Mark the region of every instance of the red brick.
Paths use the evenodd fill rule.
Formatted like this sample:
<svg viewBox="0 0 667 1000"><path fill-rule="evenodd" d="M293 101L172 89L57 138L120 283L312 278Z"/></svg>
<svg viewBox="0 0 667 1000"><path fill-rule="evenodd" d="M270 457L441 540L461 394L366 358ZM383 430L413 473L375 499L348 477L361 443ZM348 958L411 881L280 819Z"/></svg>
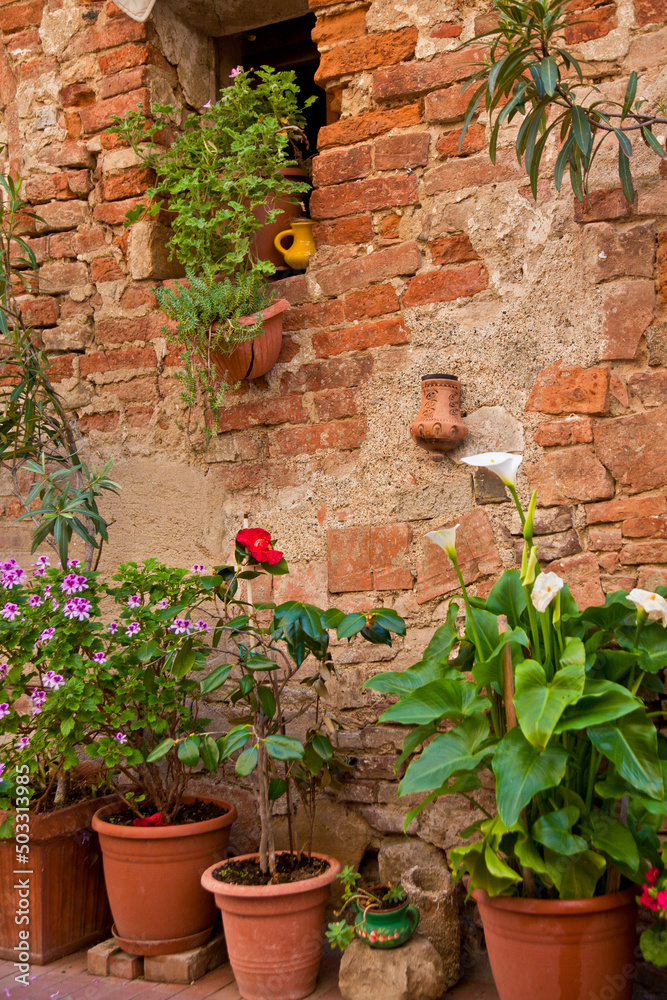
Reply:
<svg viewBox="0 0 667 1000"><path fill-rule="evenodd" d="M391 177L375 178L354 182L314 191L310 201L310 210L312 217L318 219L335 218L376 209L413 204L419 200L417 176L401 174Z"/></svg>
<svg viewBox="0 0 667 1000"><path fill-rule="evenodd" d="M318 421L325 422L357 415L364 412L357 392L349 389L336 389L319 393L314 396L314 400Z"/></svg>
<svg viewBox="0 0 667 1000"><path fill-rule="evenodd" d="M135 341L150 341L157 337L163 336L163 328L167 323L166 317L159 311L145 316L128 319L120 319L110 318L97 320L95 326L95 338L97 343L101 345L112 345Z"/></svg>
<svg viewBox="0 0 667 1000"><path fill-rule="evenodd" d="M69 59L90 53L103 51L128 42L144 41L148 38L149 30L149 24L134 21L127 17L123 17L112 21L101 27L90 27L80 31L73 38L65 53L65 58Z"/></svg>
<svg viewBox="0 0 667 1000"><path fill-rule="evenodd" d="M611 551L620 550L622 543L622 534L620 528L606 527L591 527L589 530L589 541L591 548L597 551Z"/></svg>
<svg viewBox="0 0 667 1000"><path fill-rule="evenodd" d="M595 367L584 369L577 365L568 366L559 361L544 369L538 378L526 405L526 410L547 413L573 413L603 414L609 411L609 373L606 367Z"/></svg>
<svg viewBox="0 0 667 1000"><path fill-rule="evenodd" d="M300 345L292 340L289 336L284 335L282 339L281 346L278 358L276 363L289 363L300 352Z"/></svg>
<svg viewBox="0 0 667 1000"><path fill-rule="evenodd" d="M650 407L657 406L667 403L667 371L655 371L651 372L641 372L632 374L627 382L634 395L638 396L644 405Z"/></svg>
<svg viewBox="0 0 667 1000"><path fill-rule="evenodd" d="M15 33L5 40L5 48L9 54L16 58L31 54L35 54L41 52L41 39L37 30L32 28L24 31Z"/></svg>
<svg viewBox="0 0 667 1000"><path fill-rule="evenodd" d="M321 54L319 66L315 74L315 81L320 84L344 75L397 63L413 57L418 34L417 28L411 26L394 31L371 34L337 46Z"/></svg>
<svg viewBox="0 0 667 1000"><path fill-rule="evenodd" d="M640 339L653 319L656 301L655 289L653 280L637 280L618 282L606 287L603 303L603 327L598 355L601 360L631 359L635 357Z"/></svg>
<svg viewBox="0 0 667 1000"><path fill-rule="evenodd" d="M456 545L458 562L466 585L473 583L481 577L495 575L501 571L502 566L488 516L484 510L478 508L437 527L452 527L458 523ZM439 596L459 590L459 582L453 565L443 550L429 539L423 537L417 572L417 600L420 604Z"/></svg>
<svg viewBox="0 0 667 1000"><path fill-rule="evenodd" d="M639 571L639 577L637 581L637 587L651 591L655 591L658 586L667 586L667 568L663 567L642 566Z"/></svg>
<svg viewBox="0 0 667 1000"><path fill-rule="evenodd" d="M597 453L619 484L632 494L662 486L667 482L667 407L639 413L604 422L594 427L594 439Z"/></svg>
<svg viewBox="0 0 667 1000"><path fill-rule="evenodd" d="M274 293L274 299L285 298L294 306L304 304L310 300L310 296L304 275L294 275L294 276L276 281L271 283L271 288Z"/></svg>
<svg viewBox="0 0 667 1000"><path fill-rule="evenodd" d="M222 414L219 425L219 433L241 430L251 426L267 426L285 423L297 424L304 423L307 419L307 415L303 408L301 396L288 396L270 399L264 399L258 402L240 404L226 407Z"/></svg>
<svg viewBox="0 0 667 1000"><path fill-rule="evenodd" d="M125 310L130 310L140 308L147 306L152 308L156 306L157 302L154 292L154 286L137 284L129 287L124 291L120 301L121 308Z"/></svg>
<svg viewBox="0 0 667 1000"><path fill-rule="evenodd" d="M644 542L637 542L626 544L622 550L620 559L622 564L627 565L636 565L648 563L663 563L667 562L667 541L663 540L652 540Z"/></svg>
<svg viewBox="0 0 667 1000"><path fill-rule="evenodd" d="M301 367L296 372L286 372L281 379L281 393L301 393L340 388L356 387L369 379L373 371L373 358L369 355L356 358L334 359Z"/></svg>
<svg viewBox="0 0 667 1000"><path fill-rule="evenodd" d="M61 200L73 199L82 194L86 194L91 190L92 184L88 170L33 175L27 179L25 186L26 198L33 204L48 202L54 199Z"/></svg>
<svg viewBox="0 0 667 1000"><path fill-rule="evenodd" d="M57 325L57 302L50 296L37 297L27 295L16 298L19 311L25 323L35 327L45 327Z"/></svg>
<svg viewBox="0 0 667 1000"><path fill-rule="evenodd" d="M50 258L70 257L75 258L80 254L90 254L106 245L105 232L102 227L96 227L87 230L55 234L51 236L49 244Z"/></svg>
<svg viewBox="0 0 667 1000"><path fill-rule="evenodd" d="M40 56L24 62L19 66L21 79L24 80L36 79L48 73L57 73L59 65L55 57L49 56Z"/></svg>
<svg viewBox="0 0 667 1000"><path fill-rule="evenodd" d="M99 257L90 262L91 280L96 284L106 282L123 280L126 276L119 266L117 258L111 256Z"/></svg>
<svg viewBox="0 0 667 1000"><path fill-rule="evenodd" d="M328 529L327 537L329 588L331 593L339 593L361 591L369 591L372 587L372 575L370 553L370 543L371 529L367 527L350 527L339 529Z"/></svg>
<svg viewBox="0 0 667 1000"><path fill-rule="evenodd" d="M473 295L488 288L488 274L482 264L475 263L462 267L439 271L433 271L415 276L409 283L408 288L403 298L404 308L435 302L450 301L461 297Z"/></svg>
<svg viewBox="0 0 667 1000"><path fill-rule="evenodd" d="M124 223L127 212L139 206L138 205L147 203L147 199L137 198L130 198L126 200L109 203L101 203L95 206L93 212L93 216L96 221L110 225L119 225Z"/></svg>
<svg viewBox="0 0 667 1000"><path fill-rule="evenodd" d="M98 60L101 71L106 75L117 74L121 71L135 67L150 65L155 65L165 69L173 69L159 50L151 44L129 43L118 48L114 48L110 51L100 53Z"/></svg>
<svg viewBox="0 0 667 1000"><path fill-rule="evenodd" d="M635 16L638 24L642 26L653 23L661 23L667 20L667 0L634 0L635 12Z"/></svg>
<svg viewBox="0 0 667 1000"><path fill-rule="evenodd" d="M137 66L101 79L98 83L99 99L105 99L133 91L145 86L149 81L149 68L144 66Z"/></svg>
<svg viewBox="0 0 667 1000"><path fill-rule="evenodd" d="M494 183L517 179L521 176L523 168L517 162L516 155L510 150L500 150L495 165L492 163L487 152L480 156L456 157L427 172L424 182L426 194L431 195Z"/></svg>
<svg viewBox="0 0 667 1000"><path fill-rule="evenodd" d="M478 71L486 49L478 46L441 54L428 61L416 61L378 70L373 76L373 97L377 100L390 100L428 93L436 88L467 79Z"/></svg>
<svg viewBox="0 0 667 1000"><path fill-rule="evenodd" d="M460 25L449 22L444 22L435 25L431 30L429 34L431 38L444 38L459 37L462 31L462 27Z"/></svg>
<svg viewBox="0 0 667 1000"><path fill-rule="evenodd" d="M231 492L242 490L255 489L268 486L273 489L299 485L303 482L303 474L299 466L291 465L281 460L274 462L264 461L258 464L238 463L216 466L214 472L216 478L220 479L223 488Z"/></svg>
<svg viewBox="0 0 667 1000"><path fill-rule="evenodd" d="M39 25L41 21L43 12L43 0L28 0L28 2L8 4L0 8L0 30L9 33L20 30L32 25Z"/></svg>
<svg viewBox="0 0 667 1000"><path fill-rule="evenodd" d="M430 93L425 97L425 121L443 123L452 122L465 117L471 98L471 90L462 93L459 84L448 88Z"/></svg>
<svg viewBox="0 0 667 1000"><path fill-rule="evenodd" d="M119 401L135 403L146 403L156 401L158 397L157 377L144 377L142 378L133 378L128 381L117 382L102 384L97 387L98 393L115 396Z"/></svg>
<svg viewBox="0 0 667 1000"><path fill-rule="evenodd" d="M456 233L451 235L437 238L429 242L429 247L431 251L433 264L437 265L450 264L458 264L481 259L474 249L468 236L463 233Z"/></svg>
<svg viewBox="0 0 667 1000"><path fill-rule="evenodd" d="M102 432L110 432L114 431L118 428L120 415L117 411L104 413L85 415L79 418L78 425L80 430L85 433L91 430Z"/></svg>
<svg viewBox="0 0 667 1000"><path fill-rule="evenodd" d="M605 222L591 223L584 228L582 245L584 254L583 265L590 280L595 283L618 277L636 277L653 278L655 254L655 227L653 222L638 224L627 229L620 230Z"/></svg>
<svg viewBox="0 0 667 1000"><path fill-rule="evenodd" d="M137 406L128 406L125 414L127 423L133 427L144 427L148 425L154 412L154 408L149 406Z"/></svg>
<svg viewBox="0 0 667 1000"><path fill-rule="evenodd" d="M358 320L371 318L389 313L398 311L400 307L398 296L391 285L376 285L358 292L345 295L344 305L345 319L350 320Z"/></svg>
<svg viewBox="0 0 667 1000"><path fill-rule="evenodd" d="M622 532L625 537L631 537L635 538L642 537L667 538L667 517L640 517L630 518L624 521L622 525Z"/></svg>
<svg viewBox="0 0 667 1000"><path fill-rule="evenodd" d="M579 23L566 27L564 34L565 40L568 45L572 45L606 36L610 31L617 27L616 4L613 3L588 10L577 10L577 19Z"/></svg>
<svg viewBox="0 0 667 1000"><path fill-rule="evenodd" d="M398 317L369 324L361 325L342 330L317 334L313 337L312 342L317 357L327 357L349 351L359 350L391 344L400 344L410 342L410 333L402 317Z"/></svg>
<svg viewBox="0 0 667 1000"><path fill-rule="evenodd" d="M403 107L383 111L375 109L356 115L343 118L336 122L321 128L318 135L318 148L345 146L364 141L397 128L408 127L421 124L422 116L421 104L417 102Z"/></svg>
<svg viewBox="0 0 667 1000"><path fill-rule="evenodd" d="M431 137L429 132L412 133L412 132L381 137L375 144L375 170L401 170L407 167L424 166L428 160Z"/></svg>
<svg viewBox="0 0 667 1000"><path fill-rule="evenodd" d="M85 134L93 134L106 128L111 124L110 115L117 115L123 116L127 111L136 110L139 103L142 103L144 108L150 107L150 93L145 87L131 92L97 102L89 107L85 107L80 110L80 116L82 128Z"/></svg>
<svg viewBox="0 0 667 1000"><path fill-rule="evenodd" d="M73 366L73 361L76 355L72 354L60 355L57 359L51 361L47 370L48 378L53 382L59 382L63 379L72 377L74 373Z"/></svg>
<svg viewBox="0 0 667 1000"><path fill-rule="evenodd" d="M330 301L319 303L313 303L300 307L292 308L283 314L283 331L295 331L313 328L333 326L342 323L344 319L342 302L337 301Z"/></svg>
<svg viewBox="0 0 667 1000"><path fill-rule="evenodd" d="M592 553L581 553L550 563L547 567L546 572L553 572L565 579L568 584L573 597L579 609L604 604L605 598L601 587L598 561Z"/></svg>
<svg viewBox="0 0 667 1000"><path fill-rule="evenodd" d="M67 142L57 142L39 151L38 158L40 163L47 165L65 167L77 167L86 168L95 166L95 158L82 143L66 141Z"/></svg>
<svg viewBox="0 0 667 1000"><path fill-rule="evenodd" d="M80 371L82 376L97 372L105 372L131 368L154 368L156 364L156 356L153 347L135 347L107 352L96 352L82 356L80 360ZM114 387L107 386L101 391L116 391Z"/></svg>
<svg viewBox="0 0 667 1000"><path fill-rule="evenodd" d="M61 99L63 107L67 108L88 106L96 102L96 93L88 83L75 83L63 88L61 92Z"/></svg>
<svg viewBox="0 0 667 1000"><path fill-rule="evenodd" d="M276 432L274 440L269 445L270 456L293 456L313 453L320 450L334 449L339 451L358 449L366 437L367 421L361 418L282 429Z"/></svg>
<svg viewBox="0 0 667 1000"><path fill-rule="evenodd" d="M313 159L313 186L318 187L340 183L368 176L372 169L370 145L366 145L322 153Z"/></svg>
<svg viewBox="0 0 667 1000"><path fill-rule="evenodd" d="M366 33L366 8L364 7L329 16L319 18L311 33L312 39L320 46L355 38Z"/></svg>
<svg viewBox="0 0 667 1000"><path fill-rule="evenodd" d="M314 239L317 247L342 245L372 242L374 235L372 221L369 215L348 218L315 225L313 231Z"/></svg>
<svg viewBox="0 0 667 1000"><path fill-rule="evenodd" d="M336 296L351 289L365 287L371 283L398 276L414 274L421 265L422 261L417 242L409 242L364 256L317 273L316 279L324 294L328 296Z"/></svg>
<svg viewBox="0 0 667 1000"><path fill-rule="evenodd" d="M547 421L540 424L537 428L534 435L535 442L542 447L564 446L578 444L591 443L593 439L592 421L587 417L579 417L560 421Z"/></svg>
<svg viewBox="0 0 667 1000"><path fill-rule="evenodd" d="M73 201L56 201L40 206L36 223L37 231L41 233L67 230L76 228L88 221L89 206L86 201L71 200Z"/></svg>
<svg viewBox="0 0 667 1000"><path fill-rule="evenodd" d="M11 103L16 95L17 87L16 81L8 55L4 45L0 50L0 99L5 107Z"/></svg>
<svg viewBox="0 0 667 1000"><path fill-rule="evenodd" d="M538 490L538 505L549 506L576 501L586 502L609 499L614 495L614 485L610 475L589 447L582 444L562 450L550 452L527 467L527 472L531 487Z"/></svg>
<svg viewBox="0 0 667 1000"><path fill-rule="evenodd" d="M370 559L373 576L373 590L379 591L412 589L413 577L409 564L409 547L411 539L411 528L407 523L383 527L372 527L370 541Z"/></svg>
<svg viewBox="0 0 667 1000"><path fill-rule="evenodd" d="M129 198L143 194L154 182L155 174L151 169L138 167L126 170L121 173L104 176L102 185L104 200L108 202Z"/></svg>
<svg viewBox="0 0 667 1000"><path fill-rule="evenodd" d="M68 293L73 287L89 283L88 267L82 262L56 263L43 265L40 269L39 276L39 283L40 291L47 294Z"/></svg>
<svg viewBox="0 0 667 1000"><path fill-rule="evenodd" d="M629 519L650 518L667 513L667 499L662 495L642 497L623 497L615 499L607 503L599 503L586 507L587 524L592 524L614 522Z"/></svg>
<svg viewBox="0 0 667 1000"><path fill-rule="evenodd" d="M578 199L574 198L574 220L579 223L631 217L632 212L632 204L625 198L622 188L598 189L589 193L583 204Z"/></svg>

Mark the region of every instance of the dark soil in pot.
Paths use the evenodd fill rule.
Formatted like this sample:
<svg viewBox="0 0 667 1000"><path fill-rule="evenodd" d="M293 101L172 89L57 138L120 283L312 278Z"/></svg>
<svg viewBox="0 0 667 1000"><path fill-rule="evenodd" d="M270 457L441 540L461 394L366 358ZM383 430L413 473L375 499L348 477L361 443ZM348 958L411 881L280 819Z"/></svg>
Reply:
<svg viewBox="0 0 667 1000"><path fill-rule="evenodd" d="M181 825L200 822L225 815L228 810L212 802L197 801L192 803L184 804L180 809L173 823L167 824L158 822L154 825ZM153 807L149 805L140 810L139 817L135 811L126 810L108 817L107 822L117 825L128 826L138 825L137 819L151 820L162 815Z"/></svg>
<svg viewBox="0 0 667 1000"><path fill-rule="evenodd" d="M233 859L211 873L213 878L228 884L251 886L263 886L284 884L306 880L320 875L327 871L330 866L324 859L305 855L298 856L287 852L276 855L276 874L261 872L258 858Z"/></svg>

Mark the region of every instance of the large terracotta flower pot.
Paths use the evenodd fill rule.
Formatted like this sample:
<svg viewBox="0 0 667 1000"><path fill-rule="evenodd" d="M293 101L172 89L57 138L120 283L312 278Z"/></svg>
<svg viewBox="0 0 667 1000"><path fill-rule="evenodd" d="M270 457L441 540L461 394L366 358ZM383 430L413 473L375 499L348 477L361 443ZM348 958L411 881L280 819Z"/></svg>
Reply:
<svg viewBox="0 0 667 1000"><path fill-rule="evenodd" d="M453 450L464 440L469 431L461 416L460 405L461 384L454 375L434 374L422 376L421 384L422 394L420 410L410 427L410 433L416 445L433 452L441 452Z"/></svg>
<svg viewBox="0 0 667 1000"><path fill-rule="evenodd" d="M93 818L93 828L98 832L103 855L105 880L114 923L113 932L119 945L130 954L149 956L179 952L199 946L209 939L215 916L215 906L209 895L201 889L200 878L205 869L225 858L231 825L236 817L236 808L228 801L208 796L185 796L183 802L212 802L226 810L224 815L200 822L156 827L136 827L108 823L107 817L118 810L118 806L108 806L98 811Z"/></svg>
<svg viewBox="0 0 667 1000"><path fill-rule="evenodd" d="M292 196L295 200L290 200L290 195L286 194L277 199L271 199L266 205L255 209L254 214L263 224L254 237L251 247L252 256L260 260L269 260L277 267L285 267L285 262L281 254L275 245L275 239L279 233L290 228L292 220L301 218L304 213L300 203L303 198L308 195L296 194ZM295 166L283 168L279 171L283 176L294 182L308 181L308 173L302 168ZM270 223L265 222L268 211L279 208L279 215Z"/></svg>
<svg viewBox="0 0 667 1000"><path fill-rule="evenodd" d="M315 989L324 938L323 927L325 908L331 884L343 868L338 861L325 855L312 854L330 863L327 871L315 878L290 883L264 886L243 886L224 883L213 878L212 872L217 865L212 866L202 875L201 884L213 894L221 911L229 958L239 991L244 1000L298 1000L309 995ZM242 860L258 857L250 853L232 860Z"/></svg>
<svg viewBox="0 0 667 1000"><path fill-rule="evenodd" d="M102 805L116 802L113 796L87 800L51 812L30 815L29 864L23 865L17 860L17 845L14 839L0 840L0 959L18 961L16 947L19 942L19 930L29 929L29 955L31 964L44 965L95 943L108 935L111 924L111 916L106 893L98 837L90 828L93 815ZM15 917L19 904L19 881L29 903L29 924L15 924ZM0 810L0 824L8 814Z"/></svg>
<svg viewBox="0 0 667 1000"><path fill-rule="evenodd" d="M620 892L588 899L562 900L542 900L502 897L490 898L482 889L473 892L481 914L491 966L500 1000L600 1000L631 1000L634 980L636 935L636 890L632 888Z"/></svg>
<svg viewBox="0 0 667 1000"><path fill-rule="evenodd" d="M267 373L276 364L282 344L282 313L291 306L288 300L283 298L276 301L261 312L263 331L254 339L238 344L229 355L217 350L212 353L213 360L222 373L226 373L227 382L234 383L247 379L255 379ZM256 322L258 313L239 320L242 325L251 325Z"/></svg>

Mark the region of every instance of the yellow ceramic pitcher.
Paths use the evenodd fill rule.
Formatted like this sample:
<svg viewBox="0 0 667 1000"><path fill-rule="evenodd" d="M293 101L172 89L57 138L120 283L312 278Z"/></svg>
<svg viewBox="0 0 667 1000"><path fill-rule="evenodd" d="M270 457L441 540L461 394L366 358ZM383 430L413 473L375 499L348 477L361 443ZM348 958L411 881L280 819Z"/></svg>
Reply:
<svg viewBox="0 0 667 1000"><path fill-rule="evenodd" d="M291 221L291 229L280 232L275 238L274 243L276 248L283 256L288 267L297 270L303 270L307 268L309 258L316 250L312 234L313 222L307 219ZM283 248L282 239L288 235L293 237L293 244L287 249Z"/></svg>

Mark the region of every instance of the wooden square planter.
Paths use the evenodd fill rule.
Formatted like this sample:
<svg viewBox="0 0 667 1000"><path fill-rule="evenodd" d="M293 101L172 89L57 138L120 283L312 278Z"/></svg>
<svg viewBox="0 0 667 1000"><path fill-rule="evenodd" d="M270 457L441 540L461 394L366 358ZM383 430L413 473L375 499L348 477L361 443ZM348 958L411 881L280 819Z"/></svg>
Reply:
<svg viewBox="0 0 667 1000"><path fill-rule="evenodd" d="M115 795L77 803L51 813L31 815L29 865L17 864L15 840L0 840L0 959L17 961L15 947L19 941L19 929L30 930L30 962L37 965L44 965L108 937L112 923L104 881L102 858L97 835L91 829L92 816L102 806L116 801ZM19 879L29 879L30 924L16 925L15 920L20 895L15 886ZM8 814L0 810L0 824Z"/></svg>

